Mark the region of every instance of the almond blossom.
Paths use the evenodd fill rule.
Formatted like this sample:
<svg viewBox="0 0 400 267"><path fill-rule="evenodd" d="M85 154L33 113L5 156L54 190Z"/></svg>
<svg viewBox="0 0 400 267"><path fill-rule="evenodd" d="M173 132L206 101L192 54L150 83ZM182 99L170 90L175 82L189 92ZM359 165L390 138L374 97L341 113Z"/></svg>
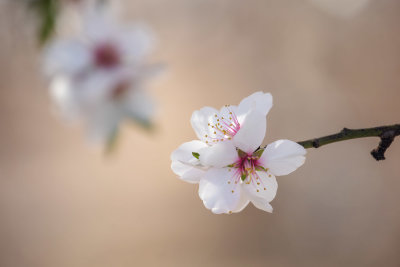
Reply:
<svg viewBox="0 0 400 267"><path fill-rule="evenodd" d="M147 29L141 26L125 27L117 24L105 8L95 6L86 9L81 15L81 26L78 32L71 37L55 40L46 47L44 57L44 71L50 79L50 92L61 113L69 119L83 122L88 129L90 136L100 142L108 141L116 133L119 123L124 119L131 119L144 125L149 125L154 107L152 100L143 89L143 85L149 77L155 73L157 68L146 63L146 59L152 48L152 38Z"/></svg>
<svg viewBox="0 0 400 267"><path fill-rule="evenodd" d="M275 176L288 175L304 163L306 151L301 145L289 140L278 140L268 145L264 148L260 147L265 136L266 128L266 116L272 106L272 96L268 93L257 92L242 100L238 106L225 106L219 111L209 107L194 112L191 119L192 126L200 140L196 140L182 144L171 156L172 163L171 168L182 180L192 183L199 183L199 195L206 208L217 214L239 212L252 202L254 206L268 212L273 212L270 203L275 197L278 185Z"/></svg>

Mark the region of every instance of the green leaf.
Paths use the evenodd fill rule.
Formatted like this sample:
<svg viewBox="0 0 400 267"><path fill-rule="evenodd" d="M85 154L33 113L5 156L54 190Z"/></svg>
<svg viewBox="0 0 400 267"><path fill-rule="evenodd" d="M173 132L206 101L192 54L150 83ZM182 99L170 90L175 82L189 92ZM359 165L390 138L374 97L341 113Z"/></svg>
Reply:
<svg viewBox="0 0 400 267"><path fill-rule="evenodd" d="M237 149L238 156L241 158L243 158L247 156L247 153L239 149Z"/></svg>
<svg viewBox="0 0 400 267"><path fill-rule="evenodd" d="M192 154L195 158L199 159L200 154L196 152L192 152Z"/></svg>
<svg viewBox="0 0 400 267"><path fill-rule="evenodd" d="M260 158L263 153L265 149L264 148L260 148L256 150L253 154L253 156L257 156L255 157Z"/></svg>
<svg viewBox="0 0 400 267"><path fill-rule="evenodd" d="M54 32L56 24L56 20L59 10L60 5L59 0L28 0L28 7L35 12L39 19L39 23L37 32L40 45L43 45L51 36Z"/></svg>

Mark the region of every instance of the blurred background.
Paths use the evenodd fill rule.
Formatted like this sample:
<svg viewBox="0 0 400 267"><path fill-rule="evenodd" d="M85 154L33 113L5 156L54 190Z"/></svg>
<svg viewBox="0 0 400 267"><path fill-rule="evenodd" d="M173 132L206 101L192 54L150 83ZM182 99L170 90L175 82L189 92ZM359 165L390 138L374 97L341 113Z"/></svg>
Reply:
<svg viewBox="0 0 400 267"><path fill-rule="evenodd" d="M242 98L258 90L271 92L274 98L274 106L268 117L268 126L265 144L283 138L298 141L337 132L343 127L358 128L399 123L400 105L400 1L268 0L155 0L117 1L123 8L123 19L147 22L158 36L158 47L154 59L168 64L167 75L150 85L150 91L158 103L157 130L150 135L134 125L125 124L116 151L107 156L102 149L89 145L81 128L67 125L53 112L45 81L41 77L40 52L35 37L34 18L16 1L0 0L0 183L0 266L9 267L210 266L400 266L400 141L396 140L387 152L385 161L377 162L368 154L379 143L376 138L347 141L308 151L306 164L291 175L278 178L279 188L277 198L272 202L274 214L264 213L250 205L243 212L232 215L214 215L204 207L197 194L198 187L182 182L170 170L170 153L183 142L196 139L189 122L192 111L206 105L216 107L228 104L238 104Z"/></svg>

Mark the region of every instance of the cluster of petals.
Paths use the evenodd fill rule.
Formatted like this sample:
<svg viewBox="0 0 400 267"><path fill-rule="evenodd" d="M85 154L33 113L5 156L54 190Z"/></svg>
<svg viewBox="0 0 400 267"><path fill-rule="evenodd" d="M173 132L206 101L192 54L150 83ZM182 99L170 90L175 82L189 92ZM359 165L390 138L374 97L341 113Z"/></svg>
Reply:
<svg viewBox="0 0 400 267"><path fill-rule="evenodd" d="M287 140L279 140L272 143L263 148L261 147L266 131L266 117L272 106L272 97L270 93L256 92L242 100L238 106L226 105L219 110L209 107L205 107L192 113L191 124L199 140L194 140L183 144L171 154L171 169L183 180L190 183L199 183L199 195L206 208L217 214L241 212L251 201L255 207L268 212L273 212L270 203L275 197L278 185L275 176L287 175L295 170L304 163L306 151L303 147L295 142Z"/></svg>
<svg viewBox="0 0 400 267"><path fill-rule="evenodd" d="M148 125L154 109L153 102L143 89L143 85L149 76L153 75L156 69L153 65L146 64L147 58L152 49L153 39L151 35L144 26L133 25L125 27L116 23L108 9L101 6L94 5L89 7L85 6L81 12L79 28L72 36L57 38L46 46L44 56L44 72L50 80L50 92L61 114L73 121L81 121L87 128L90 136L101 143L108 140L116 133L120 120L129 119Z"/></svg>

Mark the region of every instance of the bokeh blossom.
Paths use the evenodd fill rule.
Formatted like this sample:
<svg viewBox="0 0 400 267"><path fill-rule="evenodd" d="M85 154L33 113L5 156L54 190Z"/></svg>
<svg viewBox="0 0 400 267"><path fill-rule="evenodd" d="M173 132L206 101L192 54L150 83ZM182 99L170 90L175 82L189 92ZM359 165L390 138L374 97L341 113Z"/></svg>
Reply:
<svg viewBox="0 0 400 267"><path fill-rule="evenodd" d="M107 142L113 138L121 121L125 119L134 120L144 126L149 126L154 109L154 104L143 88L146 81L157 72L158 66L146 63L153 46L153 38L146 28L142 26L127 26L118 24L105 7L92 6L82 11L79 31L71 37L54 39L45 49L44 58L44 70L50 81L50 91L56 105L64 116L73 121L79 121L85 124L91 138L101 142Z"/></svg>
<svg viewBox="0 0 400 267"><path fill-rule="evenodd" d="M217 214L239 212L252 202L254 206L268 212L273 212L270 203L275 197L278 185L275 176L288 175L304 163L306 151L301 145L289 140L278 140L261 149L266 131L266 117L272 105L272 96L268 93L257 92L242 100L238 106L225 106L219 110L207 107L194 112L191 119L192 126L200 140L196 140L182 144L179 148L174 151L171 156L172 163L171 168L182 180L192 183L199 183L199 195L206 208Z"/></svg>

